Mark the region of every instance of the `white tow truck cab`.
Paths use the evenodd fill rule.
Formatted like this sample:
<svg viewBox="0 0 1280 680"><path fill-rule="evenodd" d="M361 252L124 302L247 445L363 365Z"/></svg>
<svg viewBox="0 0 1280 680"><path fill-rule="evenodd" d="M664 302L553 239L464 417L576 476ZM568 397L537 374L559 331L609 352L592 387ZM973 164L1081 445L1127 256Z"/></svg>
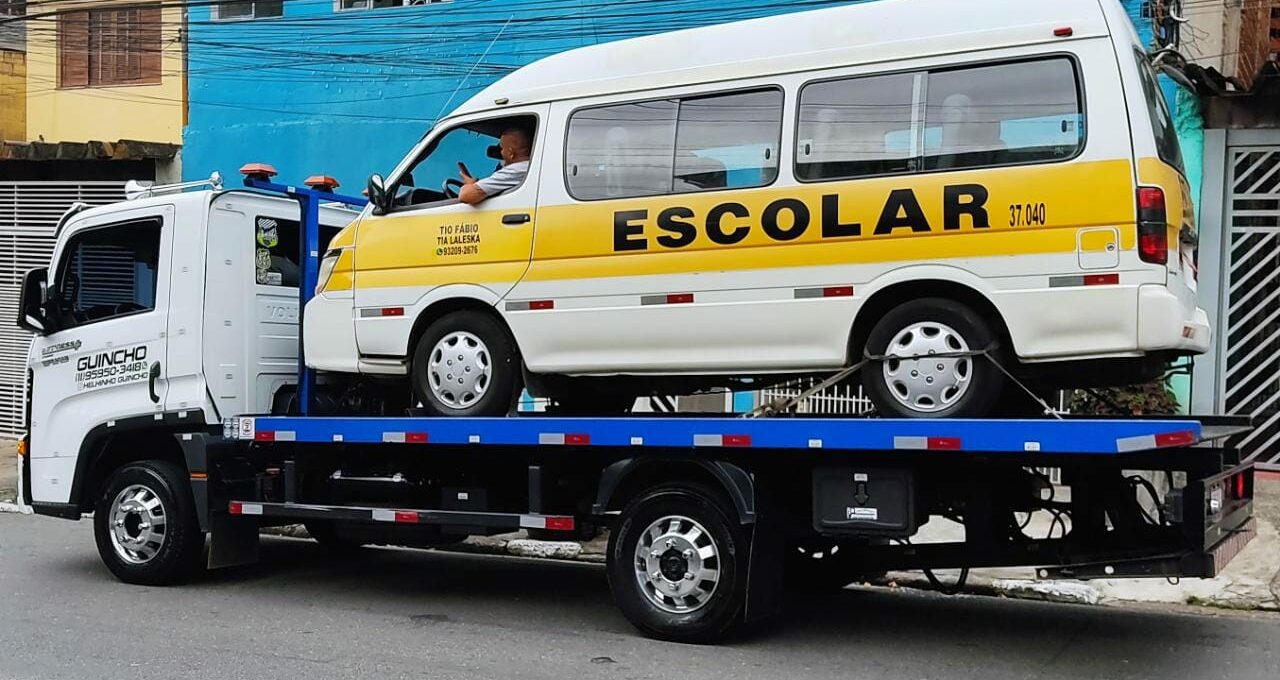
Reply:
<svg viewBox="0 0 1280 680"><path fill-rule="evenodd" d="M223 417L245 413L268 413L290 394L297 381L299 301L299 208L294 200L241 190L225 191L215 176L204 190L179 192L162 188L138 189L134 200L96 208L75 207L62 218L50 268L28 272L24 287L26 309L21 323L38 332L28 355L31 374L29 464L33 469L28 502L66 506L65 513L78 513L84 491L76 485L91 484L106 471L81 469L95 460L94 449L120 431L153 432L155 422L189 423L197 426L218 425ZM353 218L352 211L324 207L321 211L322 233L329 237Z"/></svg>

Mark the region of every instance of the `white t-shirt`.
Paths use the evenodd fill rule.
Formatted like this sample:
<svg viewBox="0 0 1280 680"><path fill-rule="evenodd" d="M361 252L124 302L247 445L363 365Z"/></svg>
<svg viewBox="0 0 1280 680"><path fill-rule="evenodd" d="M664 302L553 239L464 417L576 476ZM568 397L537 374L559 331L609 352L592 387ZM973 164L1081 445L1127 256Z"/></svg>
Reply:
<svg viewBox="0 0 1280 680"><path fill-rule="evenodd" d="M528 174L530 161L521 161L506 165L495 172L490 176L476 182L477 187L483 191L487 197L492 197L520 185Z"/></svg>

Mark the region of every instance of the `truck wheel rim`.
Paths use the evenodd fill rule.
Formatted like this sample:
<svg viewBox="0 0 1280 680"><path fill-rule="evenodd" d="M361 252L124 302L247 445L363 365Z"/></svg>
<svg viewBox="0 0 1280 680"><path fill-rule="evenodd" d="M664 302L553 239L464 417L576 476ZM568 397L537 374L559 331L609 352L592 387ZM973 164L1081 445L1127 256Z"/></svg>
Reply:
<svg viewBox="0 0 1280 680"><path fill-rule="evenodd" d="M145 564L154 558L163 548L166 538L166 513L162 501L152 489L143 485L130 485L123 490L114 498L109 515L110 535L113 548L118 557L131 564Z"/></svg>
<svg viewBox="0 0 1280 680"><path fill-rule="evenodd" d="M883 376L888 390L895 400L910 410L922 413L934 413L950 407L962 399L971 387L973 371L973 357L933 358L927 355L969 352L970 348L963 336L946 324L927 321L911 324L894 335L885 352L888 357L883 363ZM911 359L899 359L894 357L922 357Z"/></svg>
<svg viewBox="0 0 1280 680"><path fill-rule="evenodd" d="M486 345L474 334L464 331L457 331L445 335L436 344L432 351L427 369L429 385L434 397L447 406L457 409L468 409L481 399L490 386L492 375L492 362Z"/></svg>
<svg viewBox="0 0 1280 680"><path fill-rule="evenodd" d="M710 601L720 582L720 563L718 546L708 531L699 522L684 516L667 516L654 521L642 534L636 544L634 560L635 575L640 588L650 603L668 613L687 614L703 608Z"/></svg>

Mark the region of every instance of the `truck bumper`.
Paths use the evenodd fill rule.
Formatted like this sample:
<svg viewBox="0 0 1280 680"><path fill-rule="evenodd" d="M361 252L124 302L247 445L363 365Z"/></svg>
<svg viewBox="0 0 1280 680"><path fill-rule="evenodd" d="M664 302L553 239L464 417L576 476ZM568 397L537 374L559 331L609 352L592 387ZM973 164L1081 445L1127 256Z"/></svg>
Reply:
<svg viewBox="0 0 1280 680"><path fill-rule="evenodd" d="M1206 352L1210 344L1211 332L1207 315L1203 309L1196 308L1188 315L1181 300L1165 286L1145 285L1139 288L1139 301L1138 348L1144 351L1157 351L1170 350L1183 354L1200 354Z"/></svg>

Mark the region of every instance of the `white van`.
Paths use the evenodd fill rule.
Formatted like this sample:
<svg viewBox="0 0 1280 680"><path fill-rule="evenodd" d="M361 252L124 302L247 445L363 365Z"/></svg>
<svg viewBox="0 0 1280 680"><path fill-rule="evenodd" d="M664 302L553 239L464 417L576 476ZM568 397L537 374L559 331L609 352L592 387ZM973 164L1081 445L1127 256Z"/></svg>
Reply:
<svg viewBox="0 0 1280 680"><path fill-rule="evenodd" d="M372 207L334 239L323 261L318 295L306 308L305 347L308 364L327 371L410 377L417 397L433 415L506 414L521 386L583 413L622 410L639 394L740 386L838 370L868 357L881 357L861 371L864 386L882 414L912 417L979 416L992 412L1009 382L989 357L1040 388L1150 379L1176 357L1204 352L1211 337L1206 315L1195 303L1195 225L1176 135L1141 43L1117 0L883 0L591 46L544 59L501 79L442 120L385 180L371 179ZM523 184L473 206L458 202L459 163L476 170L495 167L493 144L512 128L530 137L533 149Z"/></svg>

